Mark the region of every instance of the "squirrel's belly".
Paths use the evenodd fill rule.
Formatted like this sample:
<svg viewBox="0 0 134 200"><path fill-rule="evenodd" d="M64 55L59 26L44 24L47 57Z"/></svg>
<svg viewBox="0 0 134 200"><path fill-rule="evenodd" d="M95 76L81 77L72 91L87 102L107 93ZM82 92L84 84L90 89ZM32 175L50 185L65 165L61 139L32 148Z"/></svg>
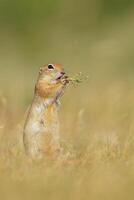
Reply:
<svg viewBox="0 0 134 200"><path fill-rule="evenodd" d="M23 137L24 141L25 149L27 154L33 157L36 156L38 156L40 153L41 149L43 145L42 144L43 135L46 131L44 127L43 127L37 122L32 122L32 121L27 123L24 129L24 139Z"/></svg>
<svg viewBox="0 0 134 200"><path fill-rule="evenodd" d="M58 119L57 114L51 116L52 113L51 113L48 118L47 111L46 114L34 117L35 116L30 116L30 117L25 125L24 132L24 143L27 154L33 157L42 157L43 152L49 147L46 146L50 146L50 143L57 148L58 146L59 148L59 123Z"/></svg>

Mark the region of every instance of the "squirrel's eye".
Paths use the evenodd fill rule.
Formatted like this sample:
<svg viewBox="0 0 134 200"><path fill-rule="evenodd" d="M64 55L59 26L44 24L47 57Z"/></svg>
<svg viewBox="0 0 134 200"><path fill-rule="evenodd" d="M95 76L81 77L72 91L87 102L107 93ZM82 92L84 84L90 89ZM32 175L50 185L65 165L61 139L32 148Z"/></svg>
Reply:
<svg viewBox="0 0 134 200"><path fill-rule="evenodd" d="M53 68L54 70L54 66L51 64L49 64L48 67L48 69L52 70Z"/></svg>

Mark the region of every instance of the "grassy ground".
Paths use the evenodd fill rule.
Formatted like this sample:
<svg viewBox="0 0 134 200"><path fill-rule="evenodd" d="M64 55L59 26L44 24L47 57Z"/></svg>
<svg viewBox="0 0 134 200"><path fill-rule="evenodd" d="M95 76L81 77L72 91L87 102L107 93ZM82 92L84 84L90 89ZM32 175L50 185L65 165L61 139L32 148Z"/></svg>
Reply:
<svg viewBox="0 0 134 200"><path fill-rule="evenodd" d="M134 58L133 54L134 50L134 13L133 0L107 0L91 1L83 0L82 2L77 0L59 1L25 1L1 1L0 40L1 38L0 59L0 172L0 198L3 200L39 199L52 200L134 200L134 193L133 189L134 181L134 82ZM62 104L60 113L61 135L61 143L63 150L63 156L56 160L50 158L46 158L39 162L32 162L25 156L22 141L23 117L26 110L32 99L32 93L39 65L51 62L58 62L63 64L67 72L71 74L81 71L86 75L89 75L89 81L81 84L77 88L69 87L62 100Z"/></svg>
<svg viewBox="0 0 134 200"><path fill-rule="evenodd" d="M100 199L104 200L105 199L133 199L134 169L134 138L133 134L134 128L134 104L134 95L132 86L128 83L124 83L120 81L111 83L110 85L95 85L91 80L90 85L86 83L76 88L70 88L64 97L60 115L61 127L61 144L63 148L63 156L57 160L51 160L51 158L46 158L42 161L32 163L25 155L23 150L21 138L22 134L22 124L18 118L19 114L18 115L17 110L12 113L10 108L6 109L6 99L1 96L1 111L3 107L1 118L1 122L3 122L3 127L1 123L0 169L0 177L1 181L0 186L0 192L3 199L58 199L92 199L96 200ZM12 121L8 126L4 120L6 117L6 121Z"/></svg>

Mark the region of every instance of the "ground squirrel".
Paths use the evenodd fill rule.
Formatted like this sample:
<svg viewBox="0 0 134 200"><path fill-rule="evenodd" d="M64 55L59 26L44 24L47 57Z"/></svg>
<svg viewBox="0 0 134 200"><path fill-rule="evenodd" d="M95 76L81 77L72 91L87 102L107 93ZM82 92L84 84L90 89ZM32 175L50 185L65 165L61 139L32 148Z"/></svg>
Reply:
<svg viewBox="0 0 134 200"><path fill-rule="evenodd" d="M46 65L40 69L38 79L36 84L35 87L34 97L25 122L24 129L23 137L24 145L26 152L30 157L35 158L40 158L44 156L46 154L52 154L59 151L60 150L59 137L59 127L58 112L58 108L59 100L62 95L63 94L65 89L68 82L64 70L60 64L49 64L47 65Z"/></svg>

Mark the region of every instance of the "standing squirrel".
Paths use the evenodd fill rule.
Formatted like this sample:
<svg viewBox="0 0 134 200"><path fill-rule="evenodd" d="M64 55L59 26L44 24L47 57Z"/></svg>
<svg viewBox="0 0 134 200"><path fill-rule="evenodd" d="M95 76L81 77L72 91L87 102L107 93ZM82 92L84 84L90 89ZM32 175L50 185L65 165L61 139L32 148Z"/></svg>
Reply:
<svg viewBox="0 0 134 200"><path fill-rule="evenodd" d="M44 67L40 69L38 79L36 84L35 87L34 97L25 122L23 136L23 140L26 153L28 155L32 158L41 158L45 155L52 155L59 151L60 151L59 136L59 129L58 108L59 100L60 98L63 94L67 84L68 84L67 77L65 74L64 70L60 64L49 64L44 66Z"/></svg>

